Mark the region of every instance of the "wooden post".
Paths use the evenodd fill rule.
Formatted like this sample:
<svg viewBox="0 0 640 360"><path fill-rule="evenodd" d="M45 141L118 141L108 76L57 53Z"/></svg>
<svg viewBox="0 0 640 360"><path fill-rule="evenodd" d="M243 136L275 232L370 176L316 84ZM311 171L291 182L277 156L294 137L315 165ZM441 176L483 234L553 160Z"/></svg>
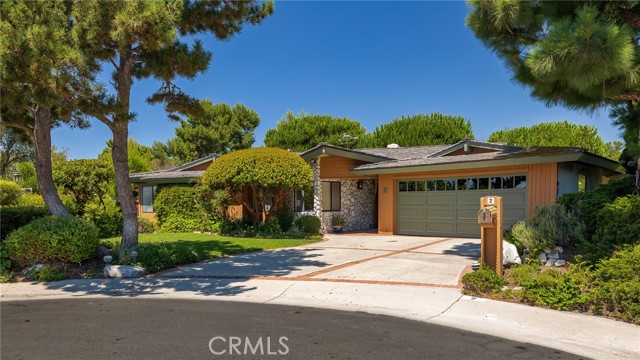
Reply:
<svg viewBox="0 0 640 360"><path fill-rule="evenodd" d="M480 209L478 215L478 222L481 227L481 263L485 264L494 270L497 274L502 275L502 224L503 214L502 197L496 196L487 196L480 199Z"/></svg>

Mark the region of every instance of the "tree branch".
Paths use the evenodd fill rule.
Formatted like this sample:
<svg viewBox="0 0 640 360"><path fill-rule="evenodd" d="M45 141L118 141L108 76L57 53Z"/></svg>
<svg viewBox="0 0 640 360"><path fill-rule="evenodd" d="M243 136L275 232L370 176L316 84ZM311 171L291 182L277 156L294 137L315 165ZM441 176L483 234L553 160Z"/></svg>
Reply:
<svg viewBox="0 0 640 360"><path fill-rule="evenodd" d="M119 67L118 66L113 58L109 58L109 61L113 66L117 71Z"/></svg>
<svg viewBox="0 0 640 360"><path fill-rule="evenodd" d="M636 102L640 101L640 92L633 92L629 93L611 96L607 97L612 100L621 101L636 101Z"/></svg>
<svg viewBox="0 0 640 360"><path fill-rule="evenodd" d="M8 127L16 128L32 133L34 128L26 124L22 124L13 122L8 122L3 120L3 121L0 122L0 125Z"/></svg>

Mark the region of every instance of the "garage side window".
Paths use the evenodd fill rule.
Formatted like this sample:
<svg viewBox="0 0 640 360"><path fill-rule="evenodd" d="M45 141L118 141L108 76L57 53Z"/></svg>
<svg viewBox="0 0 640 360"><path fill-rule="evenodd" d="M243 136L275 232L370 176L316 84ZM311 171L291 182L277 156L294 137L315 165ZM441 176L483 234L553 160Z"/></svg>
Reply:
<svg viewBox="0 0 640 360"><path fill-rule="evenodd" d="M322 211L341 211L341 186L340 182L322 182Z"/></svg>
<svg viewBox="0 0 640 360"><path fill-rule="evenodd" d="M148 213L150 212L154 212L153 205L153 201L156 193L157 187L158 186L143 186L142 189L142 199L141 203L142 207L142 212Z"/></svg>

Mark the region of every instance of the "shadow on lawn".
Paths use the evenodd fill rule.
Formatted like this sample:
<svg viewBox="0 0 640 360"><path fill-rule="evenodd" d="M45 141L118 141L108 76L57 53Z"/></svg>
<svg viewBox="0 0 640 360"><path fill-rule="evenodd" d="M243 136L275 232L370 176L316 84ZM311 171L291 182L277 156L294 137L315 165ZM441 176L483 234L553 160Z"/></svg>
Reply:
<svg viewBox="0 0 640 360"><path fill-rule="evenodd" d="M202 262L160 272L146 278L134 279L113 279L69 280L46 283L47 289L78 293L78 297L97 294L111 296L133 297L171 292L189 292L200 295L235 296L256 288L242 284L254 277L279 277L286 276L305 267L321 267L329 264L313 259L319 255L312 248L291 248L277 250L251 253L230 257L207 260ZM245 252L249 249L237 246ZM234 246L228 250L239 250Z"/></svg>
<svg viewBox="0 0 640 360"><path fill-rule="evenodd" d="M455 255L468 258L468 259L477 260L480 256L480 244L472 242L465 242L467 243L453 245L451 248L443 251L444 254Z"/></svg>

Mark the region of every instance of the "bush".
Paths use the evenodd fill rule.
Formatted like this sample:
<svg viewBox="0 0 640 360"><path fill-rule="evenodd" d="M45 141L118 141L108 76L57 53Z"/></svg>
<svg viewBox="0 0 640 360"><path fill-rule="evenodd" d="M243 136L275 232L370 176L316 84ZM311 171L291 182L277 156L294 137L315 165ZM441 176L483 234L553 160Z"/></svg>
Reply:
<svg viewBox="0 0 640 360"><path fill-rule="evenodd" d="M153 206L156 218L162 226L170 216L178 216L195 220L200 221L209 217L203 209L200 198L201 194L198 188L189 186L160 186L154 199Z"/></svg>
<svg viewBox="0 0 640 360"><path fill-rule="evenodd" d="M99 231L99 238L105 238L112 237L121 235L123 231L123 217L122 212L115 200L109 197L104 197L102 205L97 198L92 200L85 205L83 218L95 224Z"/></svg>
<svg viewBox="0 0 640 360"><path fill-rule="evenodd" d="M640 282L638 277L640 273L640 244L636 244L633 248L629 247L616 253L609 259L604 260L599 263L594 270L591 278L587 279L590 289L590 304L595 312L609 315L640 325Z"/></svg>
<svg viewBox="0 0 640 360"><path fill-rule="evenodd" d="M68 217L46 216L30 223L11 233L6 240L9 253L18 264L25 265L36 263L66 262L78 263L93 256L99 243L98 236L98 229L91 223L78 217Z"/></svg>
<svg viewBox="0 0 640 360"><path fill-rule="evenodd" d="M301 215L303 216L295 217L294 224L298 230L306 234L318 234L320 231L321 223L319 217L312 215Z"/></svg>
<svg viewBox="0 0 640 360"><path fill-rule="evenodd" d="M259 237L275 238L281 236L283 232L280 226L277 218L270 218L263 223L259 223L254 226L256 232Z"/></svg>
<svg viewBox="0 0 640 360"><path fill-rule="evenodd" d="M465 292L477 295L493 293L500 291L503 286L507 284L507 282L493 270L483 264L479 270L464 275L462 279L463 288Z"/></svg>
<svg viewBox="0 0 640 360"><path fill-rule="evenodd" d="M182 215L172 214L160 225L160 232L188 232L199 231L216 233L220 233L220 223L213 220L202 220Z"/></svg>
<svg viewBox="0 0 640 360"><path fill-rule="evenodd" d="M158 227L156 223L148 218L138 217L138 232L142 234L147 233L153 233L157 231Z"/></svg>
<svg viewBox="0 0 640 360"><path fill-rule="evenodd" d="M540 271L528 279L524 279L519 285L524 287L523 293L523 298L532 304L550 307L555 309L568 310L579 308L583 306L587 301L588 297L582 293L581 288L570 276L566 276L554 269L549 269L545 271Z"/></svg>
<svg viewBox="0 0 640 360"><path fill-rule="evenodd" d="M46 206L43 198L40 194L28 193L24 193L20 198L17 205L20 206L32 206L46 208ZM79 214L79 207L72 196L68 194L63 193L59 195L61 200L66 209L72 214L76 215Z"/></svg>
<svg viewBox="0 0 640 360"><path fill-rule="evenodd" d="M552 247L554 244L550 239L541 237L539 232L527 222L522 220L513 225L511 232L512 236L531 254L535 256L541 250Z"/></svg>
<svg viewBox="0 0 640 360"><path fill-rule="evenodd" d="M539 237L546 239L554 245L563 245L561 246L574 245L584 241L584 235L586 232L586 227L577 217L565 210L564 206L557 204L553 204L548 206L541 206L536 208L530 220L533 229L537 232Z"/></svg>
<svg viewBox="0 0 640 360"><path fill-rule="evenodd" d="M29 223L34 220L48 215L49 213L46 208L38 206L12 206L8 207L2 207L0 210L0 239L4 239L13 231Z"/></svg>
<svg viewBox="0 0 640 360"><path fill-rule="evenodd" d="M582 246L586 251L585 258L593 263L599 259L609 257L615 249L625 244L635 244L640 242L640 196L634 195L619 198L611 203L604 206L598 213L598 222L593 235L591 242L583 242Z"/></svg>
<svg viewBox="0 0 640 360"><path fill-rule="evenodd" d="M200 256L190 247L176 247L163 243L157 244L141 244L138 248L138 256L136 265L143 267L146 271L151 273L175 267L179 265L187 264L196 262L200 260Z"/></svg>
<svg viewBox="0 0 640 360"><path fill-rule="evenodd" d="M66 278L65 272L63 270L49 266L43 266L35 275L35 279L42 282L60 281Z"/></svg>
<svg viewBox="0 0 640 360"><path fill-rule="evenodd" d="M286 232L290 230L293 225L295 218L295 217L292 211L288 209L283 209L278 212L276 216L279 224L280 229L284 232Z"/></svg>
<svg viewBox="0 0 640 360"><path fill-rule="evenodd" d="M23 193L22 189L20 185L12 181L0 179L0 206L16 205Z"/></svg>

